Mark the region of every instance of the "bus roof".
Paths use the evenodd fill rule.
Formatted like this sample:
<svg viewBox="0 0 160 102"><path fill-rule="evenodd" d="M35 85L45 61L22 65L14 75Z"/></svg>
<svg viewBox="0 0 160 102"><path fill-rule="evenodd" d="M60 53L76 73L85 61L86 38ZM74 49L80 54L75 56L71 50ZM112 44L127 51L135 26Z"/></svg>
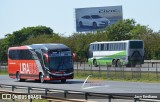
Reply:
<svg viewBox="0 0 160 102"><path fill-rule="evenodd" d="M89 43L91 44L95 44L100 43L98 44L109 43L120 43L132 41L144 41L142 40L122 40L120 41L107 41L95 42Z"/></svg>
<svg viewBox="0 0 160 102"><path fill-rule="evenodd" d="M56 43L50 43L46 44L37 44L27 45L23 46L11 47L8 49L43 49L48 50L61 49L69 49L69 47L65 46L67 45Z"/></svg>

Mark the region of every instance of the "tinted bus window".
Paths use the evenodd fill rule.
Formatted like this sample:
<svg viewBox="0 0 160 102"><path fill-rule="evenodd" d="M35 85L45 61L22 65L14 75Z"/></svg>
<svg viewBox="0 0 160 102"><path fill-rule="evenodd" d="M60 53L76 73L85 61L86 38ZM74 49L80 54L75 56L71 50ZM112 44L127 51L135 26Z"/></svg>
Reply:
<svg viewBox="0 0 160 102"><path fill-rule="evenodd" d="M136 49L143 48L143 42L141 41L130 41L130 49Z"/></svg>
<svg viewBox="0 0 160 102"><path fill-rule="evenodd" d="M17 54L16 50L10 50L9 53L9 58L12 59L19 59L17 55Z"/></svg>
<svg viewBox="0 0 160 102"><path fill-rule="evenodd" d="M110 48L109 47L108 45L110 44L105 44L105 49L106 51Z"/></svg>
<svg viewBox="0 0 160 102"><path fill-rule="evenodd" d="M109 51L111 51L111 44L109 42Z"/></svg>
<svg viewBox="0 0 160 102"><path fill-rule="evenodd" d="M99 44L96 45L98 46L97 49L99 52Z"/></svg>
<svg viewBox="0 0 160 102"><path fill-rule="evenodd" d="M124 49L122 50L126 50L126 43L124 43Z"/></svg>
<svg viewBox="0 0 160 102"><path fill-rule="evenodd" d="M33 60L37 59L37 57L35 53L32 53L35 51L25 50L10 50L9 53L9 58L13 60Z"/></svg>
<svg viewBox="0 0 160 102"><path fill-rule="evenodd" d="M104 49L104 44L101 44L101 51L105 50Z"/></svg>

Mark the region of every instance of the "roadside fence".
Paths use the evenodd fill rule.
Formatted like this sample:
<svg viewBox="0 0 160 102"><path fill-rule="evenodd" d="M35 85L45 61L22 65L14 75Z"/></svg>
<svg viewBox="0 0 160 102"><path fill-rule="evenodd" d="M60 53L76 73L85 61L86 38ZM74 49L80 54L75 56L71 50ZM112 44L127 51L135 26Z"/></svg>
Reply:
<svg viewBox="0 0 160 102"><path fill-rule="evenodd" d="M99 62L97 67L95 67L87 63L88 62L75 62L74 65L75 76L81 77L85 76L92 75L97 78L110 79L118 79L133 80L137 80L160 81L160 62L145 62L145 63L141 65L142 64L135 65L137 66L131 67L121 66L117 67L109 65L100 65L100 63Z"/></svg>

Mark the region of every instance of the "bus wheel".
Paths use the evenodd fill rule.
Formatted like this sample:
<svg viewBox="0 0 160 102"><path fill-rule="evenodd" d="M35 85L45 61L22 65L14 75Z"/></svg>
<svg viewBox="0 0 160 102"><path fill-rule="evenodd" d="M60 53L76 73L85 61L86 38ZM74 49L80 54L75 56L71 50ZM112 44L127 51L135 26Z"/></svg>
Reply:
<svg viewBox="0 0 160 102"><path fill-rule="evenodd" d="M96 68L98 65L97 66L97 61L95 60L94 59L93 64Z"/></svg>
<svg viewBox="0 0 160 102"><path fill-rule="evenodd" d="M116 60L114 60L116 59L112 60L112 66L115 67L116 67Z"/></svg>
<svg viewBox="0 0 160 102"><path fill-rule="evenodd" d="M44 79L44 75L42 73L39 75L40 83L44 83L45 81Z"/></svg>
<svg viewBox="0 0 160 102"><path fill-rule="evenodd" d="M62 83L66 83L66 79L62 79L61 82Z"/></svg>
<svg viewBox="0 0 160 102"><path fill-rule="evenodd" d="M120 60L117 60L116 66L119 67L121 67L121 63Z"/></svg>
<svg viewBox="0 0 160 102"><path fill-rule="evenodd" d="M17 81L21 82L25 81L25 79L21 79L20 77L20 73L18 72L17 71L16 77Z"/></svg>

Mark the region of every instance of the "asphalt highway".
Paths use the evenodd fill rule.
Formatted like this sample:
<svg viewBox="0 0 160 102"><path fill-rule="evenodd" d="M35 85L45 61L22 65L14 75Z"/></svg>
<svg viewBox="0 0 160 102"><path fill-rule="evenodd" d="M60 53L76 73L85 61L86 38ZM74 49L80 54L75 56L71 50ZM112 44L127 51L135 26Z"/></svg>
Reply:
<svg viewBox="0 0 160 102"><path fill-rule="evenodd" d="M66 83L62 83L59 81L49 81L45 83L40 83L33 80L28 80L25 82L19 82L15 79L10 79L8 75L0 75L0 84L17 85L25 86L36 87L48 88L59 89L69 90L84 91L90 92L105 93L160 93L160 83L156 83L132 82L126 82L114 81L110 81L106 80L104 81L96 80L98 81L92 80L92 77L91 77L87 80L85 84L84 83L85 80L81 79L66 80L68 81Z"/></svg>

